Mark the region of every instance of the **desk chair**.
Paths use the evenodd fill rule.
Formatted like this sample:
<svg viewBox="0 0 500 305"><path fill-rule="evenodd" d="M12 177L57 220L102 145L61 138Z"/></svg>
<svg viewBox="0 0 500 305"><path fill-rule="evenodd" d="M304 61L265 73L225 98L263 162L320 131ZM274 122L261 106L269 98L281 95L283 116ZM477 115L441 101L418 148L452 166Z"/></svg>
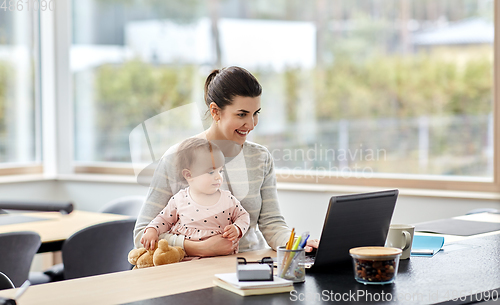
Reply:
<svg viewBox="0 0 500 305"><path fill-rule="evenodd" d="M113 200L105 204L98 212L105 213L110 213L115 214L126 215L131 216L136 218L139 214L140 210L145 199L145 197L141 196L124 196L126 197L121 197Z"/></svg>
<svg viewBox="0 0 500 305"><path fill-rule="evenodd" d="M65 241L62 248L62 256L64 268L64 279L71 279L102 274L128 270L132 268L128 261L128 253L134 247L133 238L133 231L136 219L128 219L99 224L83 229L74 234Z"/></svg>
<svg viewBox="0 0 500 305"><path fill-rule="evenodd" d="M21 286L28 278L31 265L34 257L41 244L41 238L36 232L14 232L12 233L6 233L0 234L0 271L9 277L13 284L17 287Z"/></svg>
<svg viewBox="0 0 500 305"><path fill-rule="evenodd" d="M1 272L0 273L0 290L7 289L15 288L14 284L12 282L9 278L8 276Z"/></svg>

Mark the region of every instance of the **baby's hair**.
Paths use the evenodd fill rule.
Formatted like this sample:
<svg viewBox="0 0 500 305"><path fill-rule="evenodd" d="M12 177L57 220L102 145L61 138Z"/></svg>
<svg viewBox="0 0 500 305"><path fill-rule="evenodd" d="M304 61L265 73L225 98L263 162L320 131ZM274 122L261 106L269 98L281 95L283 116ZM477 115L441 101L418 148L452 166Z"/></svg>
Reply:
<svg viewBox="0 0 500 305"><path fill-rule="evenodd" d="M176 165L177 169L178 177L181 181L185 181L185 179L181 172L185 169L191 169L192 166L197 156L197 152L204 149L210 153L213 167L215 170L214 152L221 151L219 147L213 143L205 139L199 138L188 138L181 143L178 148L176 158Z"/></svg>

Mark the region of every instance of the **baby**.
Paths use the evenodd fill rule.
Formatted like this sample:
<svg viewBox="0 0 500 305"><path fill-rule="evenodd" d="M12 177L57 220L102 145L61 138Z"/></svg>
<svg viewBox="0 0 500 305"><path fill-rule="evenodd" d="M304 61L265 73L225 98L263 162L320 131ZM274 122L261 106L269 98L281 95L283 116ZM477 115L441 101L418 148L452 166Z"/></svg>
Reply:
<svg viewBox="0 0 500 305"><path fill-rule="evenodd" d="M229 191L221 190L223 167L225 160L221 150L214 144L204 139L196 138L190 138L180 143L176 157L176 164L179 174L179 178L187 181L189 187L181 190L171 197L166 207L149 224L146 228L141 242L146 249L155 249L160 234L167 233L184 235L187 239L200 241L215 235L220 234L232 241L236 242L245 234L249 227L250 220L248 212L242 207L240 203Z"/></svg>

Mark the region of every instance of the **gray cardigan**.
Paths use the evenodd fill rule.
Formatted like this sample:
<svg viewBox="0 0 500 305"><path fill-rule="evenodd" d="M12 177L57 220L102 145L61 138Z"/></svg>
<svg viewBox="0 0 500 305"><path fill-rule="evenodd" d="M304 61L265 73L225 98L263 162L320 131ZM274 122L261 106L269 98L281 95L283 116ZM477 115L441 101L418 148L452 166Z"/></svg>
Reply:
<svg viewBox="0 0 500 305"><path fill-rule="evenodd" d="M227 174L221 189L230 190L241 203L250 215L250 227L239 243L239 251L241 252L266 248L266 243L274 249L285 245L289 238L291 231L286 224L280 212L277 196L276 179L273 160L269 151L263 146L248 141L243 144L243 148L239 155L231 159L226 158L225 170ZM167 204L171 196L187 186L178 180L173 161L178 145L174 145L161 158L153 177L146 199L141 209L134 231L135 247L142 247L140 240L146 227L152 219L156 217ZM184 247L185 236L166 233L159 237L166 239L170 245ZM227 179L231 188L227 187Z"/></svg>

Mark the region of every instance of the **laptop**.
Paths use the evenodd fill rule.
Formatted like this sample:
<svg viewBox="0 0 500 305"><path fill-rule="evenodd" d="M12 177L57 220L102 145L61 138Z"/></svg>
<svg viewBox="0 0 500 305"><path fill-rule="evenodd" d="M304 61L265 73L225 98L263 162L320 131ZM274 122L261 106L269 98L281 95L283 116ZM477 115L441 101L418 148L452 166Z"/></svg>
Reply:
<svg viewBox="0 0 500 305"><path fill-rule="evenodd" d="M307 254L306 261L306 268L313 270L325 269L326 267L351 260L349 249L364 246L384 246L388 232L399 191L396 189L391 190L367 193L337 196L331 197L325 219L319 245L316 251Z"/></svg>

